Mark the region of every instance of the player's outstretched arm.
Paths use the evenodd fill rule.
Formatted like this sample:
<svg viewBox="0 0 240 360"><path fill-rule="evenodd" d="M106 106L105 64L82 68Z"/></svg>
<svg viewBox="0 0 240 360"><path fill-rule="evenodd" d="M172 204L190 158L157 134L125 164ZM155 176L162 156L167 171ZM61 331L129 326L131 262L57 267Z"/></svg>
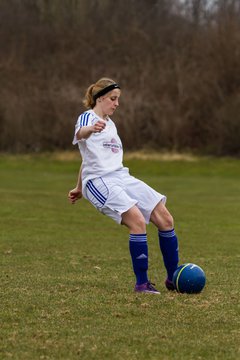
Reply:
<svg viewBox="0 0 240 360"><path fill-rule="evenodd" d="M102 120L98 120L94 125L90 126L85 126L81 127L77 134L76 135L78 140L85 139L89 138L91 134L95 133L99 133L105 128L106 124L106 122Z"/></svg>

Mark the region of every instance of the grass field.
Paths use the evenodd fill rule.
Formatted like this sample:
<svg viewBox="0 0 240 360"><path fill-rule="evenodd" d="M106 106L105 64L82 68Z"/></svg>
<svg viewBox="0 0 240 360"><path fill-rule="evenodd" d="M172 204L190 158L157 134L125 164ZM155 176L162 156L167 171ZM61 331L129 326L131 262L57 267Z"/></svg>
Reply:
<svg viewBox="0 0 240 360"><path fill-rule="evenodd" d="M164 286L165 273L159 250L156 230L152 225L148 225L150 278L161 292L160 296L133 293L134 280L128 248L128 231L95 211L93 207L84 200L72 206L67 200L67 191L75 186L79 164L76 159L62 160L50 155L12 157L1 155L0 160L0 189L1 193L0 220L1 293L0 304L1 323L0 330L0 359L87 359L124 359L128 360L167 359L240 359L239 285L240 281L239 270L240 254L239 250L240 230L240 160L226 159L171 160L167 161L159 160L126 159L125 165L130 167L131 173L168 196L168 206L175 219L175 228L179 238L181 263L192 262L201 266L206 271L207 283L203 293L196 295L187 295L167 292Z"/></svg>

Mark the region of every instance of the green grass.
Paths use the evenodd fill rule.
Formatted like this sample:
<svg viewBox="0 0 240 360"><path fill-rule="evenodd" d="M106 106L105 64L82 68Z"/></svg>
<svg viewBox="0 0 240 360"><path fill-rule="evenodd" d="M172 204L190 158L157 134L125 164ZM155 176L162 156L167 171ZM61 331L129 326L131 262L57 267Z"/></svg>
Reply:
<svg viewBox="0 0 240 360"><path fill-rule="evenodd" d="M0 160L0 258L1 273L0 300L1 325L0 330L0 359L104 359L125 360L168 359L239 359L239 340L240 336L239 307L240 174L240 161L231 159L200 159L196 161L161 161L127 160L126 164L133 174L168 196L168 206L175 219L175 227L179 238L181 263L194 261L206 271L207 283L202 293L197 295L187 295L167 292L164 287L165 273L159 251L156 230L152 225L148 225L150 278L161 292L161 296L137 295L133 292L134 280L128 248L128 230L96 212L92 206L84 200L73 206L67 202L67 191L75 185L79 165L78 161L60 161L51 156L33 156L11 157L1 155Z"/></svg>

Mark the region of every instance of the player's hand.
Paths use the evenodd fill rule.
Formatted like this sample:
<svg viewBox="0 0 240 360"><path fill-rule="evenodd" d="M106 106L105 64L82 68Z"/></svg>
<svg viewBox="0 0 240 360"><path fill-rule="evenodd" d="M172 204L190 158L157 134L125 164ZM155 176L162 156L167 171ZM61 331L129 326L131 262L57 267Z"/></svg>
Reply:
<svg viewBox="0 0 240 360"><path fill-rule="evenodd" d="M68 194L68 198L71 203L73 204L78 200L82 198L82 191L77 188L73 188L75 189L70 190Z"/></svg>
<svg viewBox="0 0 240 360"><path fill-rule="evenodd" d="M96 122L92 127L93 133L99 133L104 130L104 129L106 126L106 122L102 120L100 120Z"/></svg>

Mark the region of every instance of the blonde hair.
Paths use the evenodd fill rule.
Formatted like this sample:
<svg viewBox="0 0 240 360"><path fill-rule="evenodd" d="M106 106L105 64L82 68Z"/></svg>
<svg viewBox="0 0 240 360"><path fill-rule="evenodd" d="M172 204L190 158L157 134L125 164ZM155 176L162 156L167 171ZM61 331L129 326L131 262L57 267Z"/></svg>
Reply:
<svg viewBox="0 0 240 360"><path fill-rule="evenodd" d="M95 83L89 86L86 92L85 96L83 100L83 105L88 109L92 109L94 108L96 104L96 100L94 98L98 92L110 85L115 84L115 81L109 78L101 78Z"/></svg>

